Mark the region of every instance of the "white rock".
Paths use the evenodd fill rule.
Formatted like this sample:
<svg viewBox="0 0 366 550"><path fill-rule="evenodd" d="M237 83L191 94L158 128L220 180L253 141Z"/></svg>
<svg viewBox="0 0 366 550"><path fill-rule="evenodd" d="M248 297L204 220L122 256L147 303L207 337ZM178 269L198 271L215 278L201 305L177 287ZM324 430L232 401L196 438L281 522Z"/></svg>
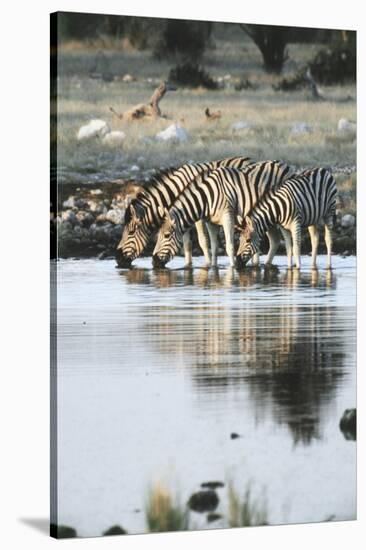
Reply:
<svg viewBox="0 0 366 550"><path fill-rule="evenodd" d="M246 121L241 120L236 122L231 125L231 130L236 131L240 130L249 129L253 127L254 126L250 123Z"/></svg>
<svg viewBox="0 0 366 550"><path fill-rule="evenodd" d="M122 144L126 137L126 134L122 131L109 131L103 138L103 142L109 144L113 144L117 145Z"/></svg>
<svg viewBox="0 0 366 550"><path fill-rule="evenodd" d="M304 122L296 122L291 129L291 134L296 135L300 135L310 133L312 132L312 128L308 123Z"/></svg>
<svg viewBox="0 0 366 550"><path fill-rule="evenodd" d="M337 127L339 132L356 132L357 127L356 123L344 118L342 118L338 121L338 125Z"/></svg>
<svg viewBox="0 0 366 550"><path fill-rule="evenodd" d="M78 221L75 214L72 210L66 210L61 213L61 220L64 222L76 223Z"/></svg>
<svg viewBox="0 0 366 550"><path fill-rule="evenodd" d="M354 226L356 221L354 216L350 214L347 214L342 217L341 224L342 227L345 228L353 227Z"/></svg>
<svg viewBox="0 0 366 550"><path fill-rule="evenodd" d="M103 194L103 191L100 189L94 189L96 190L91 190L90 193L92 195L96 195L94 196L101 195Z"/></svg>
<svg viewBox="0 0 366 550"><path fill-rule="evenodd" d="M130 169L130 171L132 171L136 172L140 170L139 166L135 165L132 165Z"/></svg>
<svg viewBox="0 0 366 550"><path fill-rule="evenodd" d="M188 140L188 135L185 129L177 124L172 124L163 131L157 134L156 134L155 138L159 141L173 141L182 142Z"/></svg>
<svg viewBox="0 0 366 550"><path fill-rule="evenodd" d="M114 224L119 224L123 223L125 215L125 210L119 209L110 209L105 216L106 220L111 222Z"/></svg>
<svg viewBox="0 0 366 550"><path fill-rule="evenodd" d="M77 139L81 141L81 140L85 140L97 137L102 137L110 132L110 128L106 122L100 119L92 119L88 124L81 127L80 128L77 135Z"/></svg>
<svg viewBox="0 0 366 550"><path fill-rule="evenodd" d="M75 198L74 196L70 196L68 199L63 202L63 207L66 208L74 208L76 206L75 203Z"/></svg>

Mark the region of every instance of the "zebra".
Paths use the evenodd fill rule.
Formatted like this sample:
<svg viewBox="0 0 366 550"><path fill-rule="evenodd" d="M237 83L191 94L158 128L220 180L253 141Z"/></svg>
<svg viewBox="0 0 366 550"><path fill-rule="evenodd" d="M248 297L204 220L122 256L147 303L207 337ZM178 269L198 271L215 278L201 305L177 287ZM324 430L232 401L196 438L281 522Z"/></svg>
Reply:
<svg viewBox="0 0 366 550"><path fill-rule="evenodd" d="M153 233L159 228L163 221L161 214L162 209L169 208L184 190L197 176L220 166L231 166L237 169L241 169L255 162L248 157L231 157L216 161L192 164L185 164L177 168L170 168L160 172L151 178L147 185L131 202L126 210L123 231L116 253L116 260L119 267L129 267L132 261L142 253ZM199 220L196 225L199 243L204 253L206 264L210 265L211 261L206 233L203 222ZM190 266L192 259L190 234L188 231L184 236L183 241L185 253L185 264Z"/></svg>
<svg viewBox="0 0 366 550"><path fill-rule="evenodd" d="M277 190L273 190L264 197L260 201L245 219L239 220L242 226L237 254L237 266L244 266L252 255L259 252L261 237L274 225L280 225L285 240L287 251L288 267L292 268L292 252L294 256L296 269L301 267L301 228L307 227L310 235L312 248L311 268L316 268L316 261L319 238L318 225L325 225L325 239L327 250L327 267L331 269L332 229L336 208L337 192L336 183L330 171L324 168L319 168L312 170L306 171L283 182Z"/></svg>
<svg viewBox="0 0 366 550"><path fill-rule="evenodd" d="M251 164L243 170L227 167L220 167L197 178L182 192L170 210L161 211L160 215L166 217L160 229L153 255L153 265L157 267L164 265L177 253L185 233L194 223L203 219L209 222L207 226L211 241L212 265L216 265L217 257L217 237L220 224L224 229L226 244L226 249L232 268L235 264L234 249L234 237L235 215L246 216L261 197L271 189L276 187L290 175L291 169L289 165L279 161L264 161ZM280 241L277 228L273 228L269 231L270 247L267 262L271 263Z"/></svg>

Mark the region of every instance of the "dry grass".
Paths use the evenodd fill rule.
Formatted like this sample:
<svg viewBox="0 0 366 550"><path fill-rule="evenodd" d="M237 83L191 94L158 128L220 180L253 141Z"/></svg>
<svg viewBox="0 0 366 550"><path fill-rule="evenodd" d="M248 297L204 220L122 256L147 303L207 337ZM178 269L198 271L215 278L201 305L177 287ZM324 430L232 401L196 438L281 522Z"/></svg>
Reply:
<svg viewBox="0 0 366 550"><path fill-rule="evenodd" d="M254 44L245 38L244 33L231 26L235 31L228 41L228 30L219 27L215 41L217 48L208 50L204 60L205 68L216 78L230 74L229 87L213 91L184 89L167 93L161 104L162 111L170 118L149 122L124 123L110 113L109 106L123 113L132 106L148 100L157 83L166 78L174 61L153 59L151 52L105 50L109 70L115 75L131 74L137 77L137 82L105 82L87 77L95 59L97 49L64 46L59 57L58 146L58 164L62 182L90 179L90 174L104 174L106 179L110 177L140 177L153 168L190 161L212 160L225 156L243 154L259 159L278 158L302 167L318 165L344 166L355 165L356 141L337 141L337 124L340 117L356 120L356 101L342 102L342 98L357 95L354 86L324 88L323 93L330 101L314 102L306 90L292 93L275 92L271 86L277 79L261 70L261 58ZM76 136L78 128L93 118L101 118L107 121L113 130L122 129L128 135L123 146L107 145L100 141L77 143ZM189 136L188 142L177 144L158 143L152 139L156 133L166 128L175 121L185 128ZM289 45L290 60L286 70L295 70L311 57L319 46L305 45ZM234 83L244 76L259 85L256 90L235 91ZM205 107L223 112L218 122L207 123L204 113ZM291 130L297 122L307 122L312 132L296 135ZM234 132L230 125L240 120L248 121L253 128ZM132 165L137 165L139 170L131 174Z"/></svg>
<svg viewBox="0 0 366 550"><path fill-rule="evenodd" d="M180 505L178 499L174 499L166 488L159 484L157 484L149 489L148 495L145 507L145 513L147 528L149 532L183 531L188 529L188 511Z"/></svg>
<svg viewBox="0 0 366 550"><path fill-rule="evenodd" d="M260 526L268 524L267 513L267 509L265 503L259 503L253 499L251 492L250 486L247 487L243 499L240 498L231 485L229 485L228 493L229 503L228 519L229 525L231 528L237 527Z"/></svg>

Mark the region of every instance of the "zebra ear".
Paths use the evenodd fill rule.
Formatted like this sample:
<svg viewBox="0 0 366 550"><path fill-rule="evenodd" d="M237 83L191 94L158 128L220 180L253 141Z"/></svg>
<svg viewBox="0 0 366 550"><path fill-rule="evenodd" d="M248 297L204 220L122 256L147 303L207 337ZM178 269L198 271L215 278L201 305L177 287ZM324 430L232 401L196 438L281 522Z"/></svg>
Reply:
<svg viewBox="0 0 366 550"><path fill-rule="evenodd" d="M241 227L242 227L244 223L244 219L243 216L239 215L237 215L237 224Z"/></svg>

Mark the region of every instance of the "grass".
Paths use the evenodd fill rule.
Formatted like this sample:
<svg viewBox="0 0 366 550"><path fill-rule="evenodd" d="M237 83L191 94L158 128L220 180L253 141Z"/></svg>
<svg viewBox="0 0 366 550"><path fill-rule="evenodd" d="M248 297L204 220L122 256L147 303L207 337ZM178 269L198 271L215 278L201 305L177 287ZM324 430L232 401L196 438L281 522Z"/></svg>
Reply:
<svg viewBox="0 0 366 550"><path fill-rule="evenodd" d="M308 167L321 164L339 167L355 165L356 142L337 141L337 124L340 117L356 120L356 101L341 102L342 98L356 95L355 85L322 88L329 101L313 102L307 90L296 92L275 92L271 87L277 78L265 73L261 67L261 57L254 44L245 37L244 33L232 26L216 26L214 41L216 47L208 49L203 60L204 67L215 79L230 74L229 86L215 91L184 89L167 93L161 104L162 110L170 118L147 122L124 123L112 115L108 106L112 106L119 112L124 112L132 106L148 100L157 83L166 78L175 61L167 59L160 61L154 59L150 51L116 50L103 50L108 60L108 69L115 75L131 74L138 79L134 82L92 80L88 76L98 49L84 46L61 47L59 56L58 109L58 162L60 182L76 182L91 179L93 174L99 174L106 179L116 177L140 179L154 168L191 161L213 160L225 156L243 154L259 159L278 158L302 167ZM122 129L128 135L123 146L109 146L97 141L78 144L76 137L77 129L92 118L102 118L114 129ZM175 121L186 129L189 137L187 142L169 145L147 140ZM286 71L293 71L310 59L320 46L291 44L289 48L290 59ZM234 85L243 75L259 86L256 90L235 91ZM295 136L291 130L296 122L305 122L311 126L312 132ZM212 111L221 110L222 116L218 122L207 123L203 112L208 106ZM240 120L251 122L253 128L234 132L230 125ZM137 165L139 170L131 172L132 165Z"/></svg>
<svg viewBox="0 0 366 550"><path fill-rule="evenodd" d="M157 484L149 489L145 509L146 524L149 532L183 531L188 529L188 512L185 508L181 506L178 500L173 498L165 487L159 484Z"/></svg>
<svg viewBox="0 0 366 550"><path fill-rule="evenodd" d="M233 528L238 527L259 526L268 525L267 509L265 503L259 503L258 501L254 501L251 492L250 486L248 485L244 494L244 498L240 499L240 498L231 485L229 485L228 492L229 505L228 516L228 520L229 526Z"/></svg>

